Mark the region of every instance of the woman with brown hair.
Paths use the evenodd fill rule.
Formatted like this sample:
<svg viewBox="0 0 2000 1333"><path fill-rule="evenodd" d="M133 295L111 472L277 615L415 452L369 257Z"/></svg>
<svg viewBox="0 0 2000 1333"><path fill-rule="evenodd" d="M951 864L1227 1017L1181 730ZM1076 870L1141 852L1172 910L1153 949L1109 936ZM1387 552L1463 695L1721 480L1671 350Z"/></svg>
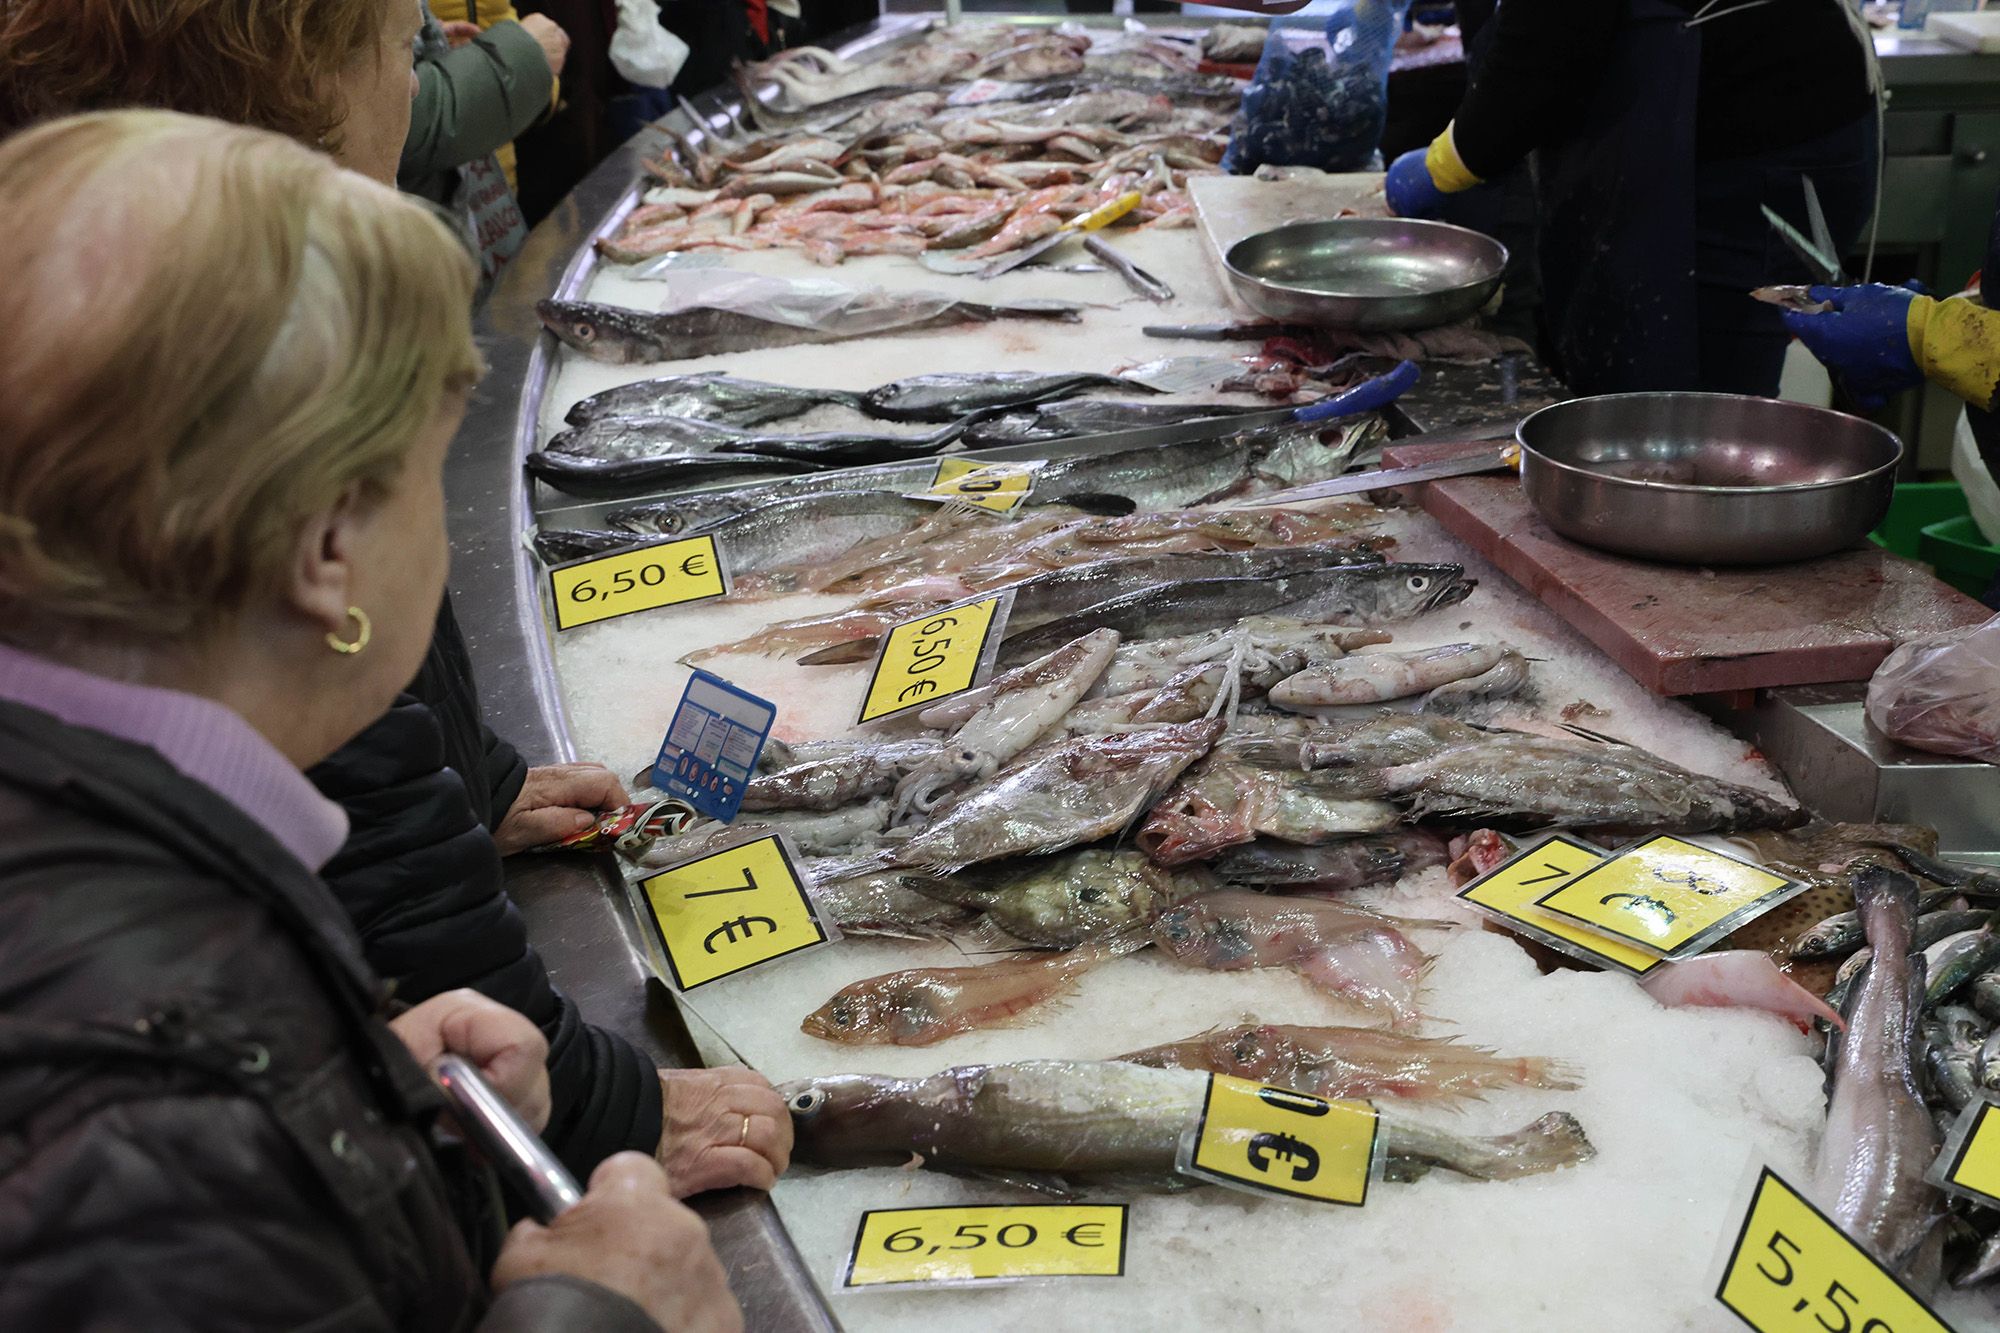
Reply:
<svg viewBox="0 0 2000 1333"><path fill-rule="evenodd" d="M0 1328L211 1327L734 1329L741 1324L699 1220L673 1200L658 1165L634 1153L607 1160L583 1202L546 1227L523 1222L501 1248L489 1181L432 1140L439 1105L418 1061L452 1050L477 1061L532 1122L549 1107L540 1034L517 1015L465 991L438 996L386 1023L385 990L362 961L352 926L312 870L342 843L346 820L301 774L380 712L425 654L446 565L441 464L480 364L466 315L474 271L453 237L422 208L276 136L162 112L127 112L63 120L0 143L0 242L17 266L0 293L0 1143Z"/></svg>
<svg viewBox="0 0 2000 1333"><path fill-rule="evenodd" d="M769 1188L788 1163L792 1128L781 1101L760 1076L741 1069L659 1071L632 1043L587 1023L549 977L504 886L503 855L576 832L627 798L616 777L595 763L532 768L483 722L466 648L447 599L440 600L430 649L387 713L313 768L312 779L348 814L349 840L325 867L324 878L354 922L368 963L411 1001L469 986L530 1017L546 1036L553 1105L546 1138L580 1177L620 1149L654 1153L680 1195L736 1185ZM113 106L144 105L218 117L283 133L378 181L394 184L414 91L411 45L422 11L413 0L7 0L0 4L0 135L46 117Z"/></svg>

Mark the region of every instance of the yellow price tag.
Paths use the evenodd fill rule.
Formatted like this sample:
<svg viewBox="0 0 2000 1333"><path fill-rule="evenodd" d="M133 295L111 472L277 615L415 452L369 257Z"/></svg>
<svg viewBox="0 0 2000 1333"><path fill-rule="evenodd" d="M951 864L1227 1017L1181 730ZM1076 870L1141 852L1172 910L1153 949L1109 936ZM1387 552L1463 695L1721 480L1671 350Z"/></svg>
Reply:
<svg viewBox="0 0 2000 1333"><path fill-rule="evenodd" d="M999 514L1011 513L1022 505L1031 495L1037 462L981 464L969 459L939 459L932 484L910 498L959 502Z"/></svg>
<svg viewBox="0 0 2000 1333"><path fill-rule="evenodd" d="M1534 900L1602 862L1603 852L1583 842L1558 835L1526 849L1463 888L1457 896L1481 908L1513 930L1564 953L1607 968L1641 976L1666 960L1542 912L1534 907Z"/></svg>
<svg viewBox="0 0 2000 1333"><path fill-rule="evenodd" d="M1535 900L1536 908L1571 919L1599 932L1667 956L1695 949L1802 890L1804 885L1750 863L1668 835L1656 835L1616 854Z"/></svg>
<svg viewBox="0 0 2000 1333"><path fill-rule="evenodd" d="M829 941L834 937L818 917L788 851L778 835L770 835L685 862L636 882L674 986L682 992Z"/></svg>
<svg viewBox="0 0 2000 1333"><path fill-rule="evenodd" d="M1355 1206L1365 1203L1379 1139L1379 1121L1374 1107L1365 1101L1329 1100L1236 1077L1211 1074L1199 1123L1181 1150L1180 1170L1219 1183L1324 1202Z"/></svg>
<svg viewBox="0 0 2000 1333"><path fill-rule="evenodd" d="M920 707L929 706L973 687L989 640L1003 622L996 618L1003 596L998 595L944 609L894 627L886 635L867 688L858 721L864 723Z"/></svg>
<svg viewBox="0 0 2000 1333"><path fill-rule="evenodd" d="M549 583L557 630L565 630L641 611L724 596L727 589L714 536L696 536L572 562L549 570Z"/></svg>
<svg viewBox="0 0 2000 1333"><path fill-rule="evenodd" d="M1728 1260L1716 1298L1758 1333L1952 1333L1915 1293L1887 1271L1803 1197L1767 1168L1761 1174L1745 1220Z"/></svg>
<svg viewBox="0 0 2000 1333"><path fill-rule="evenodd" d="M1982 1100L1968 1105L1947 1139L1945 1149L1930 1176L1933 1181L1961 1193L1978 1196L1978 1201L2000 1208L2000 1105Z"/></svg>
<svg viewBox="0 0 2000 1333"><path fill-rule="evenodd" d="M842 1284L848 1288L919 1283L957 1283L1057 1276L1121 1277L1125 1269L1126 1205L1022 1204L872 1210L863 1214Z"/></svg>

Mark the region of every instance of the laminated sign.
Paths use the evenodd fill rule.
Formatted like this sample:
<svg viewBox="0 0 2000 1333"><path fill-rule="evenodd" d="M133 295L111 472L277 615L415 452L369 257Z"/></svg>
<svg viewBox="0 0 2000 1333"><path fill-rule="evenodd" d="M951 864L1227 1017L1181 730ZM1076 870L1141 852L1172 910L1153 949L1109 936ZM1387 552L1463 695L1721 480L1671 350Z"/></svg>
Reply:
<svg viewBox="0 0 2000 1333"><path fill-rule="evenodd" d="M864 1212L841 1285L851 1288L887 1285L945 1285L1048 1277L1124 1275L1127 1207L1103 1204L1021 1204L902 1208Z"/></svg>
<svg viewBox="0 0 2000 1333"><path fill-rule="evenodd" d="M1566 919L1618 941L1670 958L1694 953L1755 917L1802 891L1806 885L1753 864L1664 833L1643 839L1535 898L1534 905L1541 912Z"/></svg>
<svg viewBox="0 0 2000 1333"><path fill-rule="evenodd" d="M1634 975L1643 975L1664 962L1661 957L1582 927L1571 920L1540 911L1534 902L1604 861L1603 851L1589 844L1559 833L1528 847L1465 886L1457 895L1510 929L1581 961Z"/></svg>
<svg viewBox="0 0 2000 1333"><path fill-rule="evenodd" d="M665 979L682 992L834 940L838 934L817 915L787 842L775 833L704 855L637 880L635 886L665 962Z"/></svg>
<svg viewBox="0 0 2000 1333"><path fill-rule="evenodd" d="M959 503L997 514L1008 514L1017 510L1030 496L1039 462L1004 462L980 464L968 459L939 459L932 482L925 490L911 494L908 498Z"/></svg>
<svg viewBox="0 0 2000 1333"><path fill-rule="evenodd" d="M1211 1075L1198 1125L1183 1139L1176 1166L1184 1173L1233 1187L1351 1206L1363 1205L1379 1160L1379 1120L1374 1107L1365 1101L1330 1100L1231 1076Z"/></svg>
<svg viewBox="0 0 2000 1333"><path fill-rule="evenodd" d="M698 668L691 675L652 769L652 784L709 818L728 823L737 814L775 719L776 706Z"/></svg>
<svg viewBox="0 0 2000 1333"><path fill-rule="evenodd" d="M996 654L1012 598L1011 590L947 607L895 626L884 637L868 682L858 723L865 723L932 705L974 687Z"/></svg>
<svg viewBox="0 0 2000 1333"><path fill-rule="evenodd" d="M728 588L714 536L698 536L660 542L553 566L547 573L556 629L565 630L646 610L725 596Z"/></svg>

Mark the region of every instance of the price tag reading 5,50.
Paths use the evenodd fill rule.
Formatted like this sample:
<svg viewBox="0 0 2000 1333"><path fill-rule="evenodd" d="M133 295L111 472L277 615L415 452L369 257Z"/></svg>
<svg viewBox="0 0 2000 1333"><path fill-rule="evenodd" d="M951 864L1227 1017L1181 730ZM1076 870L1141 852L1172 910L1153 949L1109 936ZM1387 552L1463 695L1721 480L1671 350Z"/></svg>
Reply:
<svg viewBox="0 0 2000 1333"><path fill-rule="evenodd" d="M930 1283L943 1284L1061 1276L1122 1276L1125 1265L1126 1206L1044 1204L912 1208L864 1212L843 1282L845 1287Z"/></svg>
<svg viewBox="0 0 2000 1333"><path fill-rule="evenodd" d="M1364 1204L1379 1145L1379 1120L1373 1107L1364 1101L1329 1100L1226 1075L1211 1075L1199 1123L1182 1143L1176 1166L1183 1172L1226 1185L1351 1206Z"/></svg>
<svg viewBox="0 0 2000 1333"><path fill-rule="evenodd" d="M666 964L668 982L684 991L836 939L838 934L818 919L788 847L779 835L768 835L685 862L637 881L637 889Z"/></svg>
<svg viewBox="0 0 2000 1333"><path fill-rule="evenodd" d="M557 630L566 630L640 611L723 596L728 590L713 536L698 536L660 543L563 564L548 571Z"/></svg>
<svg viewBox="0 0 2000 1333"><path fill-rule="evenodd" d="M1765 1169L1760 1176L1745 1220L1726 1266L1717 1299L1759 1333L1952 1333L1920 1299L1772 1171Z"/></svg>
<svg viewBox="0 0 2000 1333"><path fill-rule="evenodd" d="M886 635L867 689L858 721L864 723L933 704L973 687L985 654L985 648L1005 623L999 612L1006 594L999 594L941 610L897 626Z"/></svg>

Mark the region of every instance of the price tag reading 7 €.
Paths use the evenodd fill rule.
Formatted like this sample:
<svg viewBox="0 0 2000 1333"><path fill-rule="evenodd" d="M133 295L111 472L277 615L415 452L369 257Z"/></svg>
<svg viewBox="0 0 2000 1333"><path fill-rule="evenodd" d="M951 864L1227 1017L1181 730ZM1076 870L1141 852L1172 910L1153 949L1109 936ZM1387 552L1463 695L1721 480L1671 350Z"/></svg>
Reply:
<svg viewBox="0 0 2000 1333"><path fill-rule="evenodd" d="M1966 1107L1948 1135L1943 1150L1928 1176L1931 1181L1954 1193L1990 1207L2000 1207L2000 1104L1976 1099Z"/></svg>
<svg viewBox="0 0 2000 1333"><path fill-rule="evenodd" d="M877 656L858 721L862 724L942 701L973 687L986 657L987 644L996 640L1006 620L1000 609L1012 593L1003 593L953 606L898 625L889 631Z"/></svg>
<svg viewBox="0 0 2000 1333"><path fill-rule="evenodd" d="M1806 886L1750 863L1668 835L1654 835L1628 847L1534 900L1539 910L1571 919L1594 931L1670 958L1696 952L1722 935L1802 891Z"/></svg>
<svg viewBox="0 0 2000 1333"><path fill-rule="evenodd" d="M1664 963L1662 958L1544 913L1535 907L1533 901L1604 861L1602 850L1559 833L1528 847L1465 886L1457 895L1514 931L1578 960L1639 976Z"/></svg>
<svg viewBox="0 0 2000 1333"><path fill-rule="evenodd" d="M1030 497L1038 462L978 464L970 459L940 459L931 486L909 498L962 503L998 514L1012 513Z"/></svg>
<svg viewBox="0 0 2000 1333"><path fill-rule="evenodd" d="M1950 1333L1948 1327L1921 1299L1878 1263L1803 1197L1767 1168L1761 1172L1743 1225L1727 1260L1716 1298L1758 1333Z"/></svg>
<svg viewBox="0 0 2000 1333"><path fill-rule="evenodd" d="M668 541L558 565L549 570L549 584L557 630L565 630L645 610L724 596L728 589L714 537L700 536Z"/></svg>
<svg viewBox="0 0 2000 1333"><path fill-rule="evenodd" d="M842 1285L849 1288L884 1285L947 1284L1059 1276L1123 1276L1125 1255L1126 1206L1034 1204L931 1207L868 1211L862 1216Z"/></svg>
<svg viewBox="0 0 2000 1333"><path fill-rule="evenodd" d="M1374 1107L1365 1101L1329 1100L1226 1075L1211 1075L1200 1119L1181 1144L1176 1164L1180 1171L1225 1185L1356 1207L1363 1204L1376 1163L1380 1124Z"/></svg>
<svg viewBox="0 0 2000 1333"><path fill-rule="evenodd" d="M682 992L839 938L817 915L790 850L779 835L769 835L699 857L637 880L636 886L667 968L666 980Z"/></svg>

